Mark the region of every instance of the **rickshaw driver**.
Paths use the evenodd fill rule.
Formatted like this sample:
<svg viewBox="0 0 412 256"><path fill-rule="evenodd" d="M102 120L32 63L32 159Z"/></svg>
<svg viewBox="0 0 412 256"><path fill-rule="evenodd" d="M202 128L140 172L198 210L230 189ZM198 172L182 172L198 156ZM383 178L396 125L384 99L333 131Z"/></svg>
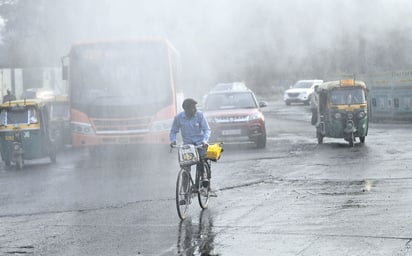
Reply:
<svg viewBox="0 0 412 256"><path fill-rule="evenodd" d="M310 102L310 106L312 114L311 120L311 124L317 126L319 122L319 96L318 91L319 85L315 85L314 90L314 91L311 96Z"/></svg>
<svg viewBox="0 0 412 256"><path fill-rule="evenodd" d="M203 145L202 149L199 150L199 154L204 157L206 153L208 142L211 132L211 130L207 121L202 112L198 112L196 108L197 103L193 98L188 98L183 101L182 106L184 110L176 115L173 122L170 132L169 137L171 142L170 145L172 147L176 145L176 136L180 129L182 138L184 144L192 144L196 146ZM201 174L204 169L202 161L200 161L197 165L197 169ZM211 175L209 172L208 179L210 179ZM199 184L195 184L195 188L197 188ZM208 182L208 180L203 180L203 182ZM205 184L206 187L209 184Z"/></svg>

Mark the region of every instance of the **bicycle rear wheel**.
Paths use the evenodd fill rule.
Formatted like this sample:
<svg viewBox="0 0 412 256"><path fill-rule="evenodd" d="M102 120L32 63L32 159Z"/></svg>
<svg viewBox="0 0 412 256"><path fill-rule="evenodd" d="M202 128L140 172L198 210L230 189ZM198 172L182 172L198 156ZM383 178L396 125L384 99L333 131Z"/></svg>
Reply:
<svg viewBox="0 0 412 256"><path fill-rule="evenodd" d="M179 172L176 183L176 203L177 211L178 215L181 220L185 219L187 216L190 203L191 199L191 183L190 172L183 168L179 171Z"/></svg>
<svg viewBox="0 0 412 256"><path fill-rule="evenodd" d="M204 166L203 174L202 175L198 173L197 172L198 186L198 198L199 204L202 209L206 209L208 206L209 201L210 197L210 179L209 182L208 181L207 186L203 186L202 182L203 178L204 177L208 177L209 171L210 173L210 168L208 164L205 161Z"/></svg>

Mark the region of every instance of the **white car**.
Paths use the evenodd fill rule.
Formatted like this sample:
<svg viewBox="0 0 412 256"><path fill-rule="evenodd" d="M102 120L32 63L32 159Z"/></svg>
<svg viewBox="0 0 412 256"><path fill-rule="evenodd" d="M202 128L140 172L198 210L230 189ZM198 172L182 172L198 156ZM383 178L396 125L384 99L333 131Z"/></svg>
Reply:
<svg viewBox="0 0 412 256"><path fill-rule="evenodd" d="M306 105L309 105L311 96L314 91L314 87L315 85L319 85L323 83L323 80L299 80L284 93L284 101L286 105L290 105L292 103L302 103Z"/></svg>

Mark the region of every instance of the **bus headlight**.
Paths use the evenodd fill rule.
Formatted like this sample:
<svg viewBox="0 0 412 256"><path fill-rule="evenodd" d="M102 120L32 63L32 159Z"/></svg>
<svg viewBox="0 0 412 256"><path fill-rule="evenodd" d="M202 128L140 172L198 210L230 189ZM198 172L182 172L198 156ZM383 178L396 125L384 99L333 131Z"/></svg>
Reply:
<svg viewBox="0 0 412 256"><path fill-rule="evenodd" d="M71 130L76 133L85 134L95 134L95 132L93 128L90 124L86 123L72 122L71 125Z"/></svg>
<svg viewBox="0 0 412 256"><path fill-rule="evenodd" d="M151 126L151 131L155 132L170 131L172 124L173 120L171 119L166 120L154 121Z"/></svg>

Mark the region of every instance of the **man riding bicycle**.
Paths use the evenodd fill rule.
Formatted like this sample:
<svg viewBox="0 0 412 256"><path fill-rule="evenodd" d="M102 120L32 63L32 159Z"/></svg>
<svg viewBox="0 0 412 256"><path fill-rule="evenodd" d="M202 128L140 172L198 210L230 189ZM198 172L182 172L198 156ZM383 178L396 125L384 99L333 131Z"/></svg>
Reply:
<svg viewBox="0 0 412 256"><path fill-rule="evenodd" d="M172 147L176 145L176 137L178 132L181 131L181 136L184 144L192 144L196 146L204 146L199 149L199 154L202 159L205 155L207 150L208 141L211 133L211 130L207 121L202 112L198 112L196 108L197 102L191 98L186 98L183 102L182 106L184 111L177 114L174 119L172 126L169 137L171 142L170 145ZM203 173L204 168L203 166L203 162L200 160L196 167L199 173ZM199 184L195 184L195 188L197 188ZM210 179L210 172L208 175L208 179ZM202 182L209 182L207 179ZM208 186L208 184L201 184L205 186Z"/></svg>

